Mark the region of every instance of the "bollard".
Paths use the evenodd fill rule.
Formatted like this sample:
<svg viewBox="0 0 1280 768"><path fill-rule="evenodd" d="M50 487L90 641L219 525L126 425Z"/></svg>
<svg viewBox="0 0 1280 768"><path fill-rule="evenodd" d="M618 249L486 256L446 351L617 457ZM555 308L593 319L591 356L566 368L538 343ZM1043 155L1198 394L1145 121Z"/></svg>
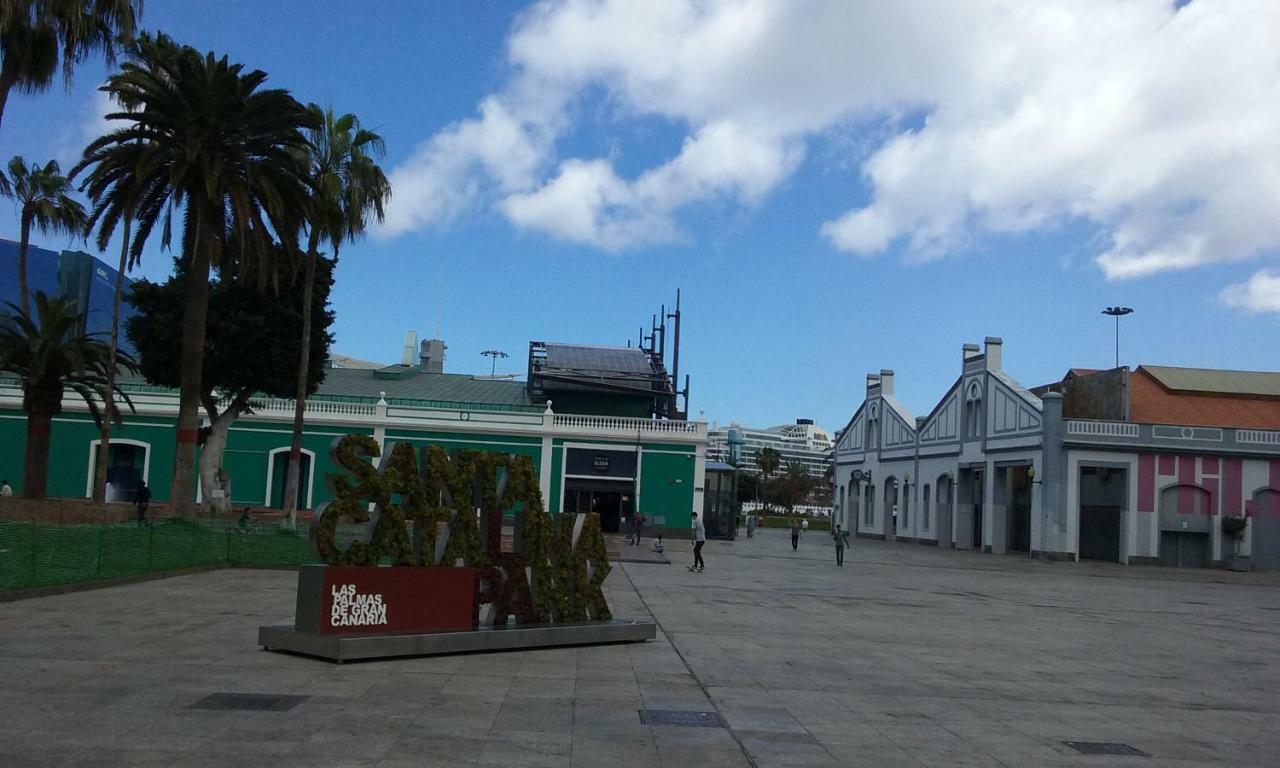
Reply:
<svg viewBox="0 0 1280 768"><path fill-rule="evenodd" d="M37 552L38 550L37 541L38 527L34 519L32 522L31 543L32 557L31 579L30 586L35 587L37 584L38 560Z"/></svg>

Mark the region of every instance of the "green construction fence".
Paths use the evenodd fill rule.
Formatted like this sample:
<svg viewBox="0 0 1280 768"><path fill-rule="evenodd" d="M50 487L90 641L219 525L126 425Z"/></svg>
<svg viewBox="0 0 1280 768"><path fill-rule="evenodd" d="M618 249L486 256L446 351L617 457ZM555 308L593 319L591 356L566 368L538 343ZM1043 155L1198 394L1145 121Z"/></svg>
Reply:
<svg viewBox="0 0 1280 768"><path fill-rule="evenodd" d="M105 525L54 525L20 522L0 522L0 591L23 589L216 565L263 567L285 567L320 562L310 547L305 529L295 532L272 527L246 529L213 523L172 520L139 527L135 524Z"/></svg>

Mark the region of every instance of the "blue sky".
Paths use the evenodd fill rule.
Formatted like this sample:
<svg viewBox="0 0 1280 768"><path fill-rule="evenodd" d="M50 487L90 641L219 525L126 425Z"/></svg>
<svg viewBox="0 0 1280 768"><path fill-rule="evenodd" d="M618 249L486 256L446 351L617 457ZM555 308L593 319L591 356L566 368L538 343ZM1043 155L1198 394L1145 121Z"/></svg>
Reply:
<svg viewBox="0 0 1280 768"><path fill-rule="evenodd" d="M398 358L404 332L434 333L437 261L443 259L442 333L449 345L446 371L488 374L484 348L511 352L501 369L521 373L529 339L623 345L681 287L685 306L681 370L692 375L692 411L709 419L767 426L805 416L837 429L860 401L865 373L893 367L901 400L915 413L926 414L958 373L961 344L1002 335L1006 370L1029 386L1057 378L1069 367L1104 367L1113 362L1113 325L1100 308L1120 302L1138 310L1122 322L1122 362L1275 370L1280 271L1276 271L1280 193L1278 65L1258 29L1277 28L1275 4L1194 1L1182 9L1154 0L1122 9L1082 2L1031 4L1012 13L975 2L964 14L924 13L908 4L810 3L792 12L743 2L727 8L655 1L637 16L636 4L380 3L376 12L350 4L272 3L147 1L144 26L269 72L272 84L360 117L385 136L396 195L387 227L343 251L334 298L338 353L390 363ZM95 90L106 70L91 62L78 70L72 89L10 98L0 139L0 154L69 160L102 125ZM171 262L156 244L136 274L162 279ZM0 235L17 238L12 210L0 205Z"/></svg>

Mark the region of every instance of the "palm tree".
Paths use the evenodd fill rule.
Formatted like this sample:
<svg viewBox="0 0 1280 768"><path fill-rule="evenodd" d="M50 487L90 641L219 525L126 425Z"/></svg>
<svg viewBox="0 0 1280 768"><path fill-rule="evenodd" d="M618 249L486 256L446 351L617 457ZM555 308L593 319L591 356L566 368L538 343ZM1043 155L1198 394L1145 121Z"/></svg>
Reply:
<svg viewBox="0 0 1280 768"><path fill-rule="evenodd" d="M46 235L61 233L80 235L85 229L86 213L82 205L69 196L72 187L67 177L63 176L57 160L51 160L43 166L34 163L29 166L21 156L14 156L9 163L7 177L0 175L0 195L12 198L19 208L20 230L20 243L18 265L18 283L21 313L27 314L29 310L27 279L27 258L31 232L33 228Z"/></svg>
<svg viewBox="0 0 1280 768"><path fill-rule="evenodd" d="M354 114L336 116L332 110L309 104L308 110L317 126L308 130L305 163L311 182L311 198L308 219L309 234L303 306L310 309L319 246L322 240L329 242L335 261L342 244L361 235L371 214L380 222L384 219L384 207L391 194L389 181L377 163L386 151L383 139L376 133L363 128ZM288 527L293 528L296 522L302 436L310 366L312 316L309 310L304 313L292 439L285 484L284 505L288 515Z"/></svg>
<svg viewBox="0 0 1280 768"><path fill-rule="evenodd" d="M764 483L762 484L767 487L768 481L771 475L779 468L781 461L781 454L774 448L765 447L757 450L756 455L756 463L761 472ZM762 493L765 499L766 509L768 505L768 499L767 492Z"/></svg>
<svg viewBox="0 0 1280 768"><path fill-rule="evenodd" d="M83 62L94 52L101 51L109 66L113 64L116 43L128 44L132 39L137 21L142 11L142 0L0 0L0 122L9 94L14 88L27 93L41 92L49 87L60 65L65 79L69 82L76 64Z"/></svg>
<svg viewBox="0 0 1280 768"><path fill-rule="evenodd" d="M119 348L119 330L123 288L126 270L134 266L129 257L131 218L126 214L123 223L123 233L120 258L114 287L112 321L109 345L111 354L114 358ZM95 502L105 502L105 497L112 422L118 420L114 399L109 399L106 404L108 417L101 420L101 430L100 443L95 465L92 497ZM114 391L116 370L113 366L108 371L106 387L107 391ZM105 250L105 243L99 243L100 250Z"/></svg>
<svg viewBox="0 0 1280 768"><path fill-rule="evenodd" d="M308 181L296 157L306 149L302 130L313 127L313 117L286 90L261 88L268 75L176 43L165 35L143 35L129 51L127 60L102 88L127 110L106 115L123 126L89 144L77 170L92 168L84 186L95 205L90 224L99 226L99 239L110 237L117 223L128 218L135 227L129 255L136 260L157 223L162 224L162 247L171 247L173 214L177 209L182 217L181 258L185 279L180 395L172 492L174 514L189 517L194 510L194 466L200 416L201 375L211 268L224 268L223 258L236 259L235 271L264 285L273 280L279 267L275 238L289 254L297 251L297 233L306 213Z"/></svg>
<svg viewBox="0 0 1280 768"><path fill-rule="evenodd" d="M101 423L102 415L97 403L111 401L117 393L132 407L127 395L107 385L107 373L117 365L135 371L133 360L119 351L113 354L108 345L91 334L83 333L85 314L77 312L73 301L59 297L50 298L43 291L35 294L35 318L9 304L16 313L0 320L0 369L17 374L23 382L23 407L27 414L27 434L22 494L29 498L44 498L46 493L51 425L53 417L61 413L64 389L70 389L84 399L95 422Z"/></svg>

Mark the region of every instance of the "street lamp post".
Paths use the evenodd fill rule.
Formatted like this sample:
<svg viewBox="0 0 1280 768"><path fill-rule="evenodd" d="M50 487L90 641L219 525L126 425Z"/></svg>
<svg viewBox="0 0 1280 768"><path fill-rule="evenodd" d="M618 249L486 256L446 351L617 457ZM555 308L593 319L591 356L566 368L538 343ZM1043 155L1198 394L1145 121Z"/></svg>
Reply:
<svg viewBox="0 0 1280 768"><path fill-rule="evenodd" d="M496 377L496 360L499 358L508 358L509 354L503 351L497 350L486 350L481 353L484 356L491 358L491 379Z"/></svg>
<svg viewBox="0 0 1280 768"><path fill-rule="evenodd" d="M1115 317L1115 367L1120 368L1119 355L1119 317L1130 314L1135 310L1128 307L1115 306L1102 309L1102 314Z"/></svg>

